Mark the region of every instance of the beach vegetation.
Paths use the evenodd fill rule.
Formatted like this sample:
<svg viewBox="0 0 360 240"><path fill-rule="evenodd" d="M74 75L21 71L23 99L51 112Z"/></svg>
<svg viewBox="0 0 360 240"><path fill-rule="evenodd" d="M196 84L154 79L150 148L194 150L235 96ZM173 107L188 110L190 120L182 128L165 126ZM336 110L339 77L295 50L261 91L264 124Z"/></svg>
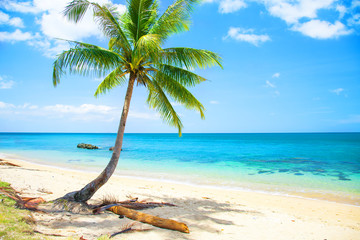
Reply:
<svg viewBox="0 0 360 240"><path fill-rule="evenodd" d="M33 227L35 222L31 213L29 210L22 209L16 208L16 201L0 193L0 239L16 240L23 239L28 239L32 240L39 239L45 239L42 235L35 233ZM0 181L0 188L5 189L8 191L13 191L13 190L8 183Z"/></svg>
<svg viewBox="0 0 360 240"><path fill-rule="evenodd" d="M188 89L206 80L193 71L198 68L203 69L214 66L221 66L221 59L219 55L208 50L182 47L163 47L167 39L174 34L189 30L191 12L199 0L177 0L161 14L157 0L128 0L126 13L120 15L115 5L102 5L84 0L74 0L69 3L64 11L64 15L71 21L80 22L87 11L92 11L95 20L109 42L107 48L76 41L68 41L72 47L58 55L53 66L53 83L56 87L60 82L60 78L67 72L71 74L79 74L85 76L92 74L103 78L95 92L95 97L105 93L118 86L127 86L122 113L112 156L107 166L99 176L80 190L68 194L63 197L80 202L86 202L112 175L117 165L122 147L125 128L134 86L141 86L147 89L147 103L151 109L155 109L166 123L177 128L179 136L181 136L183 125L179 115L175 110L173 102L179 103L188 109L198 111L201 118L205 117L204 113L205 108Z"/></svg>

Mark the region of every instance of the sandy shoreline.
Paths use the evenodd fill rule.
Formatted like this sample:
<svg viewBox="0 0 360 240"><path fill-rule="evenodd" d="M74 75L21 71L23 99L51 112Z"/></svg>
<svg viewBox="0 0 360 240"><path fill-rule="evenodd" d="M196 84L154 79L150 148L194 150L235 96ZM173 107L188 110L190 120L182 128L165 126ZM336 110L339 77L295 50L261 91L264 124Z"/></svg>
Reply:
<svg viewBox="0 0 360 240"><path fill-rule="evenodd" d="M145 180L115 176L97 192L93 199L100 199L105 195L113 195L122 200L130 196L153 201L161 201L173 203L178 207L164 207L143 211L151 214L184 222L189 226L191 234L186 234L155 228L142 224L141 228L151 228L151 231L131 233L119 236L114 239L260 239L360 239L360 207L351 205L327 201L275 195L257 192L239 191L192 186L166 182ZM21 167L0 166L0 179L10 183L16 189L22 191L24 196L40 196L47 200L51 200L62 196L66 193L80 188L98 175L94 173L80 172L40 165L16 159L6 159L10 162L20 165ZM43 227L42 231L48 231L52 228L58 228L61 234L87 237L91 239L102 234L113 233L130 220L120 219L111 215L107 215L95 218L91 216L86 220L77 221L75 216L61 215L63 222L53 221L52 225ZM52 194L41 193L45 190L53 192ZM69 221L73 224L64 224Z"/></svg>

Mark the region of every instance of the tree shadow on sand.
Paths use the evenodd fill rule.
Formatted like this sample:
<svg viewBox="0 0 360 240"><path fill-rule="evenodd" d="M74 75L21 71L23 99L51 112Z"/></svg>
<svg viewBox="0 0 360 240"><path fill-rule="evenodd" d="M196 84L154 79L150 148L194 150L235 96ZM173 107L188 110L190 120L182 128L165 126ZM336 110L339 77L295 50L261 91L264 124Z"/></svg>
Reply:
<svg viewBox="0 0 360 240"><path fill-rule="evenodd" d="M213 199L207 198L175 198L163 196L160 201L176 204L176 207L167 206L141 210L142 212L157 216L164 218L172 219L186 223L190 230L190 235L165 229L157 228L147 224L137 223L135 229L155 231L161 237L158 239L194 239L191 232L206 232L216 234L221 233L222 229L227 226L232 226L243 227L239 222L233 221L234 217L239 218L243 215L260 216L261 212L250 210L245 205L223 202L219 202ZM119 231L127 225L132 223L132 220L125 218L120 218L116 215L108 212L99 215L83 214L74 214L62 211L49 214L44 213L42 216L37 217L37 224L42 232L54 229L62 229L61 234L68 236L74 235L74 231L85 236L92 237L99 237L100 235L111 234ZM146 238L146 232L139 232L137 233L125 233L128 234L141 234L138 236ZM142 195L142 197L152 199L157 199L160 197L149 195ZM232 215L232 219L227 219L228 214ZM125 235L121 234L119 237Z"/></svg>

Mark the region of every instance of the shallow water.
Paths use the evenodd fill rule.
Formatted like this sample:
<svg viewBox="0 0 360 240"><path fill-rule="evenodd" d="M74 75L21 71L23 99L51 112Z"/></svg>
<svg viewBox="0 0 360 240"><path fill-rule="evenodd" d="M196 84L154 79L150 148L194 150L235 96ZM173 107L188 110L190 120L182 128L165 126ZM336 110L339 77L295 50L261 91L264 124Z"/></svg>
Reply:
<svg viewBox="0 0 360 240"><path fill-rule="evenodd" d="M117 174L147 178L151 178L193 184L208 185L220 187L261 190L276 192L283 192L321 194L333 194L350 198L360 198L360 133L278 133L276 134L185 134L180 138L175 134L125 134L123 149L120 158ZM74 169L92 171L100 171L106 164L111 156L109 149L113 145L116 135L112 134L36 133L0 133L0 153L16 154L39 163L59 166ZM76 145L81 142L94 144L102 148L98 150L77 149Z"/></svg>

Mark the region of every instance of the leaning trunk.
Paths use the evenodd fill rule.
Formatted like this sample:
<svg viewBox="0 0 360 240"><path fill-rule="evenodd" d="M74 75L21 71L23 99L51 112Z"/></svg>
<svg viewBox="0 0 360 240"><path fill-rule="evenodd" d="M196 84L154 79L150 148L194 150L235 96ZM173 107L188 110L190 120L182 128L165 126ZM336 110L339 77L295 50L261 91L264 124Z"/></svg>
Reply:
<svg viewBox="0 0 360 240"><path fill-rule="evenodd" d="M135 79L135 75L131 72L130 76L126 94L122 113L117 135L113 152L111 159L106 167L100 175L95 179L89 183L79 191L67 194L64 198L69 198L69 197L78 202L85 202L91 198L99 188L105 184L114 172L118 162L120 155L122 147L123 139L127 117L128 115Z"/></svg>

